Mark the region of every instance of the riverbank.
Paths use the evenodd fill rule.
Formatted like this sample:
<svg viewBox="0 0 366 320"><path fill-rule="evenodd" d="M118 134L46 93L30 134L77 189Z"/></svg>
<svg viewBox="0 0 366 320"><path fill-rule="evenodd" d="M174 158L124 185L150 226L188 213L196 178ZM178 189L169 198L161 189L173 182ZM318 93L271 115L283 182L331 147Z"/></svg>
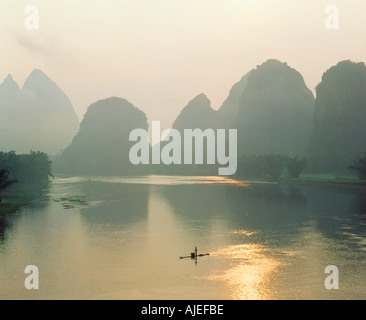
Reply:
<svg viewBox="0 0 366 320"><path fill-rule="evenodd" d="M0 216L8 214L18 212L19 208L26 205L30 203L35 199L40 196L42 190L46 186L36 185L29 185L31 184L23 185L15 184L0 193Z"/></svg>
<svg viewBox="0 0 366 320"><path fill-rule="evenodd" d="M0 204L0 216L16 212L20 207L29 203L29 200L21 197L10 196L5 194L0 195L2 198Z"/></svg>
<svg viewBox="0 0 366 320"><path fill-rule="evenodd" d="M296 184L312 186L316 186L323 187L321 186L332 187L340 187L349 189L360 190L366 190L366 180L361 180L357 178L359 177L353 176L345 176L334 174L305 174L297 178L280 177L279 183L288 184Z"/></svg>

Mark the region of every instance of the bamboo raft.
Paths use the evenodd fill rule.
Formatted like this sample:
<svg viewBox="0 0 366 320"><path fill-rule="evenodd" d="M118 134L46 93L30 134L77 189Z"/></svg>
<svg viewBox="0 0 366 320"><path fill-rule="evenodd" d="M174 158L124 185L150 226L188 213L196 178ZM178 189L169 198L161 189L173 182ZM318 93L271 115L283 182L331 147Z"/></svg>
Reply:
<svg viewBox="0 0 366 320"><path fill-rule="evenodd" d="M195 255L193 252L190 256L180 256L179 259L183 259L188 258L195 259L197 257L207 256L211 254L208 253L204 254L199 254Z"/></svg>
<svg viewBox="0 0 366 320"><path fill-rule="evenodd" d="M195 251L190 254L190 256L180 256L179 259L183 259L187 258L196 259L198 257L207 256L211 254L207 253L203 254L198 254L197 251L197 247L195 247Z"/></svg>

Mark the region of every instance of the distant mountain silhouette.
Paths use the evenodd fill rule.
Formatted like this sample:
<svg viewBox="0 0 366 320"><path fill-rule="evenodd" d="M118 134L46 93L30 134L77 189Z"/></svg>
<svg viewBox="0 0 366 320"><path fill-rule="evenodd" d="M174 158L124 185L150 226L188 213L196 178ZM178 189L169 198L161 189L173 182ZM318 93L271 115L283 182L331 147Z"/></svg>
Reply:
<svg viewBox="0 0 366 320"><path fill-rule="evenodd" d="M200 129L203 131L209 128L216 128L218 119L217 112L211 107L211 103L205 94L201 93L191 100L182 110L174 122L172 127L181 133L181 159L182 165L167 166L161 165L159 173L172 174L197 175L217 175L217 165L207 165L206 155L207 145L205 141L203 146L204 150L203 154L204 160L204 164L183 164L184 162L184 129ZM193 145L192 151L193 159L193 163L195 162L195 157L194 142ZM162 141L161 146L163 147L166 143Z"/></svg>
<svg viewBox="0 0 366 320"><path fill-rule="evenodd" d="M132 130L137 128L148 129L147 119L145 114L123 98L112 97L95 102L89 106L82 122L81 121L80 130L71 143L56 159L54 165L54 172L82 175L121 175L138 174L148 169L146 165L135 166L130 163L129 156L129 150L136 142L129 142L129 135Z"/></svg>
<svg viewBox="0 0 366 320"><path fill-rule="evenodd" d="M246 74L232 87L226 99L218 110L213 109L207 96L202 93L190 100L177 117L173 124L173 128L181 132L182 142L181 154L183 158L184 129L237 129L238 157L244 156L278 154L289 156L308 157L310 171L321 172L347 171L353 157L363 154L366 150L366 68L364 63L342 61L325 72L320 83L316 88L316 101L300 73L283 62L277 60L269 59ZM90 105L80 126L71 103L61 89L40 70L34 69L21 89L9 74L0 85L0 151L14 150L18 153L28 153L31 149L46 152L51 155L59 153L54 164L54 171L72 174L100 175L105 174L117 175L146 173L181 174L217 174L217 164L206 165L206 142L204 146L204 164L180 165L147 165L133 166L129 160L129 150L136 142L129 142L129 134L133 129L140 128L147 130L148 126L146 115L123 98L110 98L98 101ZM161 148L169 142L162 141Z"/></svg>
<svg viewBox="0 0 366 320"><path fill-rule="evenodd" d="M28 76L21 90L10 74L9 74L0 86L0 151L9 151L13 150L19 153L27 153L31 150L43 151L51 155L55 154L68 145L79 128L79 123L73 107L70 101L60 88L40 70L36 69Z"/></svg>
<svg viewBox="0 0 366 320"><path fill-rule="evenodd" d="M182 110L174 122L172 128L179 130L200 128L201 129L212 128L216 126L217 119L216 110L212 109L210 101L205 94L201 93L189 102Z"/></svg>
<svg viewBox="0 0 366 320"><path fill-rule="evenodd" d="M314 120L314 127L309 156L311 160L311 166L313 171L333 172L347 171L347 167L351 164L352 158L363 154L366 150L366 68L364 62L356 63L348 60L339 62L337 65L333 66L324 73L321 81L316 88L316 96Z"/></svg>
<svg viewBox="0 0 366 320"><path fill-rule="evenodd" d="M271 59L244 75L240 81L235 84L230 91L229 95L217 112L211 108L209 100L203 93L191 100L181 112L172 126L181 131L188 128L199 128L203 130L207 128L220 129L227 129L232 128L238 130L238 155L249 154L259 154L279 153L292 156L307 156L312 129L314 106L314 98L312 93L307 87L301 74L284 63Z"/></svg>
<svg viewBox="0 0 366 320"><path fill-rule="evenodd" d="M248 79L251 74L254 71L252 70L242 77L240 81L234 84L230 91L229 95L220 108L217 113L217 126L222 129L233 128L234 123L237 116L240 110L240 103L245 89L248 83Z"/></svg>
<svg viewBox="0 0 366 320"><path fill-rule="evenodd" d="M312 93L307 87L301 74L287 64L271 59L260 65L248 75L247 80L239 102L239 109L232 126L238 129L238 155L263 154L282 154L292 156L303 156L307 155L308 148L311 134L314 108L314 98Z"/></svg>
<svg viewBox="0 0 366 320"><path fill-rule="evenodd" d="M248 82L248 78L252 71L250 71L240 79L241 80L233 85L228 96L221 107L217 111L212 109L210 101L206 95L202 93L197 96L188 103L182 110L173 124L173 128L177 129L181 131L185 129L192 129L199 128L203 130L208 128L217 129L223 129L234 128L233 125L240 109L240 102L245 88Z"/></svg>

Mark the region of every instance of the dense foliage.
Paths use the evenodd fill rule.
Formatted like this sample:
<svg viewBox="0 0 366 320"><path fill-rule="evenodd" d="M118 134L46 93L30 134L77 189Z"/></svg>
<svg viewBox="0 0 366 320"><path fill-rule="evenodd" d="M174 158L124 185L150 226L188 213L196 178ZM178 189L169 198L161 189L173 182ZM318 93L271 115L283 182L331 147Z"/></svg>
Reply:
<svg viewBox="0 0 366 320"><path fill-rule="evenodd" d="M0 169L0 191L4 190L7 187L16 182L18 181L16 180L9 180L9 171L6 169Z"/></svg>
<svg viewBox="0 0 366 320"><path fill-rule="evenodd" d="M2 174L3 183L6 183L6 181L16 180L20 183L33 183L37 184L47 182L52 175L51 170L52 163L48 157L47 153L31 151L29 154L17 154L13 151L9 152L0 152L0 171Z"/></svg>
<svg viewBox="0 0 366 320"><path fill-rule="evenodd" d="M306 161L303 157L302 159L296 156L294 157L287 157L286 161L286 165L287 175L291 178L298 178L303 171L306 167Z"/></svg>
<svg viewBox="0 0 366 320"><path fill-rule="evenodd" d="M359 178L363 180L366 180L366 156L364 157L355 159L353 162L353 165L349 166L349 170L356 171L358 175Z"/></svg>
<svg viewBox="0 0 366 320"><path fill-rule="evenodd" d="M298 178L303 171L306 167L306 163L305 159L296 157L291 157L279 154L266 154L264 155L255 155L243 156L239 159L238 164L238 175L247 178L265 178L268 180L275 181L279 179L283 174L291 178Z"/></svg>

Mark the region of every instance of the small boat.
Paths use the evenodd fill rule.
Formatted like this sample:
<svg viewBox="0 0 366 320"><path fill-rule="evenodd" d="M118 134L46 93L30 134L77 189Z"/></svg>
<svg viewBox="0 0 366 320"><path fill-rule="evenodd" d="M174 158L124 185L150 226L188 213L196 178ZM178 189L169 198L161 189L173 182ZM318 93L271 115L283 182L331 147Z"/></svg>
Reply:
<svg viewBox="0 0 366 320"><path fill-rule="evenodd" d="M195 247L195 251L190 254L192 255L188 256L180 256L179 259L183 259L187 258L196 259L198 257L207 256L211 254L207 253L203 254L198 254L197 251L197 247Z"/></svg>
<svg viewBox="0 0 366 320"><path fill-rule="evenodd" d="M211 254L207 253L203 254L197 254L197 256L193 253L189 256L180 256L179 259L183 259L188 258L195 259L197 257L207 256Z"/></svg>

